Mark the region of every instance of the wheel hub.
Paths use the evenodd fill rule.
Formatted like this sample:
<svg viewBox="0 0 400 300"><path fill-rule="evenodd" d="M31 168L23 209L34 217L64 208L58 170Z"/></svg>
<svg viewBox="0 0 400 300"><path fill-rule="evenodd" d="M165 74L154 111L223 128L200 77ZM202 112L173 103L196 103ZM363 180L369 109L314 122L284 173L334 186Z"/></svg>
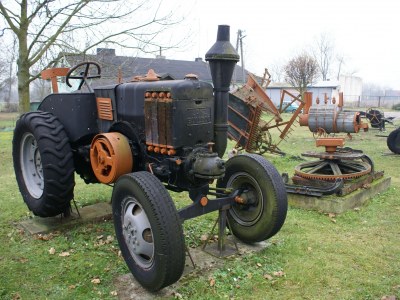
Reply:
<svg viewBox="0 0 400 300"><path fill-rule="evenodd" d="M37 142L33 134L28 132L22 138L20 156L22 176L24 177L24 181L27 189L30 194L35 198L40 198L43 193L44 183L43 170L40 152L38 147Z"/></svg>
<svg viewBox="0 0 400 300"><path fill-rule="evenodd" d="M232 208L229 212L232 217L240 224L244 226L251 226L257 222L261 216L261 212L263 211L263 201L259 201L262 197L262 195L258 185L255 179L247 173L243 172L239 172L231 176L231 177L227 184L227 188L233 188L234 190L241 189L243 192L239 195L243 203L235 203Z"/></svg>
<svg viewBox="0 0 400 300"><path fill-rule="evenodd" d="M43 171L41 159L40 153L37 147L35 150L34 158L35 156L35 169L36 173L43 182Z"/></svg>
<svg viewBox="0 0 400 300"><path fill-rule="evenodd" d="M123 235L127 246L136 263L142 267L146 268L150 267L153 261L154 253L153 235L149 220L141 205L134 199L130 198L124 206L124 215L122 216L123 228Z"/></svg>

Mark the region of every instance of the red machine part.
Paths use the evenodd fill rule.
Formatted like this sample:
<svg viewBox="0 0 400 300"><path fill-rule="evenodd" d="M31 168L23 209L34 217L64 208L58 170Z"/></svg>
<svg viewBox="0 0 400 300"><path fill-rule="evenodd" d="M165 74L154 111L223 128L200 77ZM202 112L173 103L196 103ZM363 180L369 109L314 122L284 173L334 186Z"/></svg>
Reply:
<svg viewBox="0 0 400 300"><path fill-rule="evenodd" d="M91 143L90 152L90 160L92 168L97 179L102 183L109 184L114 182L122 175L131 172L133 165L133 160L131 151L128 140L124 135L116 132L112 132L110 133L105 133L96 135Z"/></svg>

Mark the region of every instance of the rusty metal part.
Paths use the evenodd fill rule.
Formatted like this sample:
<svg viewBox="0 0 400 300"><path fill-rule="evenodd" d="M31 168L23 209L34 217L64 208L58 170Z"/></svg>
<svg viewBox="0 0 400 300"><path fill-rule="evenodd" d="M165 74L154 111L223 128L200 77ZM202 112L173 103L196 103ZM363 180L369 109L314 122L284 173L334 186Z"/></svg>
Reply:
<svg viewBox="0 0 400 300"><path fill-rule="evenodd" d="M47 80L51 79L53 93L58 93L58 88L57 77L60 76L66 76L69 70L69 68L50 68L52 69L47 69L41 72L41 75L42 79Z"/></svg>
<svg viewBox="0 0 400 300"><path fill-rule="evenodd" d="M105 133L96 135L91 143L90 152L90 160L92 168L97 179L102 183L110 184L114 182L122 175L131 172L133 167L133 160L131 151L128 140L124 135L116 132L112 132L110 133Z"/></svg>
<svg viewBox="0 0 400 300"><path fill-rule="evenodd" d="M305 103L305 107L302 115L299 116L299 120L300 126L308 126L311 132L316 133L320 132L322 130L328 134L341 132L346 133L357 133L361 129L368 131L368 124L362 122L360 112L350 111L342 111L343 103L343 94L339 92L339 102L337 105L335 97L332 100L332 104L328 104L328 100L326 94L324 100L324 104L319 105L319 98L316 99L316 105L312 105L312 96L309 94L305 94L304 99Z"/></svg>
<svg viewBox="0 0 400 300"><path fill-rule="evenodd" d="M228 110L228 125L229 123L228 137L237 142L235 149L243 149L248 152L254 152L262 154L268 151L281 154L285 154L278 148L279 143L283 140L291 133L293 124L303 108L304 104L300 96L295 96L287 91L283 91L281 95L281 104L280 109L277 109L262 87L257 82L251 74L249 74L247 83L230 94ZM283 99L287 96L293 99L290 103L299 102L300 106L293 114L289 121L284 122L281 116L281 112L288 106L282 107ZM276 127L281 133L277 142L272 141L270 132L268 131ZM268 121L264 121L266 115L262 113L272 114L272 118ZM283 129L278 128L283 126Z"/></svg>
<svg viewBox="0 0 400 300"><path fill-rule="evenodd" d="M145 113L145 129L147 149L150 152L165 154L171 156L176 154L176 151L172 145L173 141L171 123L172 125L172 105L171 93L167 91L154 91L145 93L145 103L144 107Z"/></svg>
<svg viewBox="0 0 400 300"><path fill-rule="evenodd" d="M267 68L264 69L264 74L261 82L261 86L262 88L266 89L271 82L271 76Z"/></svg>
<svg viewBox="0 0 400 300"><path fill-rule="evenodd" d="M304 178L324 180L334 180L338 178L345 179L350 179L359 177L371 173L374 169L373 163L371 159L360 151L351 151L352 149L346 151L324 152L320 153L311 151L303 153L302 156L319 158L320 160L301 163L295 167L295 174Z"/></svg>
<svg viewBox="0 0 400 300"><path fill-rule="evenodd" d="M96 100L99 120L100 119L112 121L114 119L112 105L112 100L111 98L107 98L97 97Z"/></svg>
<svg viewBox="0 0 400 300"><path fill-rule="evenodd" d="M200 205L204 207L205 206L208 204L208 198L205 196L203 196L200 200Z"/></svg>
<svg viewBox="0 0 400 300"><path fill-rule="evenodd" d="M294 185L286 183L285 185L287 193L299 194L313 196L320 197L324 195L329 195L337 193L343 188L344 184L343 179L339 178L338 178L333 181L335 182L328 184L330 185L322 185L318 186L312 185L304 185L306 184L298 185ZM317 180L313 180L311 181L315 181Z"/></svg>
<svg viewBox="0 0 400 300"><path fill-rule="evenodd" d="M131 80L131 82L140 81L156 81L160 80L160 75L157 74L153 69L149 69L147 74L144 76L134 76Z"/></svg>
<svg viewBox="0 0 400 300"><path fill-rule="evenodd" d="M232 94L246 102L254 107L261 106L262 110L270 112L276 116L276 118L282 120L278 110L265 92L263 88L259 85L254 76L249 73L248 79L245 85L235 91L230 94Z"/></svg>
<svg viewBox="0 0 400 300"><path fill-rule="evenodd" d="M344 138L318 138L316 141L316 147L323 146L325 147L325 151L331 153L335 152L337 149L337 147L343 147L344 145Z"/></svg>
<svg viewBox="0 0 400 300"><path fill-rule="evenodd" d="M365 128L365 124L362 124L361 119L358 112L337 111L337 105L327 104L325 105L318 105L310 107L309 113L307 118L310 131L315 132L320 128L322 128L328 133L337 133L341 132L348 133L357 133L361 128Z"/></svg>

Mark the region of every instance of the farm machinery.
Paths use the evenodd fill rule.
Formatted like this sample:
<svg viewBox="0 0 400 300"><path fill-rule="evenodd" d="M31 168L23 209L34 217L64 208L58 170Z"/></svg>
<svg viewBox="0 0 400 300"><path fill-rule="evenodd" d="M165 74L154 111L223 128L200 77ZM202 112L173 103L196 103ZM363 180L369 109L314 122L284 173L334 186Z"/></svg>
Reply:
<svg viewBox="0 0 400 300"><path fill-rule="evenodd" d="M160 81L152 72L134 82L91 88L89 79L101 77L101 68L96 62L84 62L66 71L66 83L71 86L71 80L79 80L79 89L72 93L53 93L43 100L37 111L23 114L17 122L13 140L13 158L16 177L22 197L33 214L42 217L50 217L70 211L74 194L75 172L87 183L101 183L113 186L112 199L112 212L116 236L123 256L130 270L139 283L151 291L156 291L175 282L181 277L185 263L185 243L182 223L186 220L214 211L224 211L222 223L227 224L232 234L246 244L265 240L276 234L284 224L287 210L287 197L284 182L274 166L261 156L254 154L238 155L226 161L222 159L227 146L227 111L229 87L234 68L239 56L229 41L229 26L222 25L218 27L217 41L206 54L214 85L199 80L193 75L187 75L185 79ZM178 211L168 191L187 192L192 203Z"/></svg>

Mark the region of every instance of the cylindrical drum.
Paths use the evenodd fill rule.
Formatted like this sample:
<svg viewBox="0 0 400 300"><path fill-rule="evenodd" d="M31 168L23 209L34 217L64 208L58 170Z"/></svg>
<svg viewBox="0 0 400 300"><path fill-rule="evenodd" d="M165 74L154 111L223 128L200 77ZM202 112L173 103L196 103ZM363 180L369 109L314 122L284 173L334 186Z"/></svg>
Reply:
<svg viewBox="0 0 400 300"><path fill-rule="evenodd" d="M336 124L335 125L336 117L336 106L329 104L327 105L319 105L311 106L309 110L308 119L308 125L311 132L317 132L320 128L324 129L326 133L331 133L338 132L335 130Z"/></svg>
<svg viewBox="0 0 400 300"><path fill-rule="evenodd" d="M353 133L357 133L359 130L360 119L359 112L348 112L342 111L337 114L336 125L336 132Z"/></svg>

